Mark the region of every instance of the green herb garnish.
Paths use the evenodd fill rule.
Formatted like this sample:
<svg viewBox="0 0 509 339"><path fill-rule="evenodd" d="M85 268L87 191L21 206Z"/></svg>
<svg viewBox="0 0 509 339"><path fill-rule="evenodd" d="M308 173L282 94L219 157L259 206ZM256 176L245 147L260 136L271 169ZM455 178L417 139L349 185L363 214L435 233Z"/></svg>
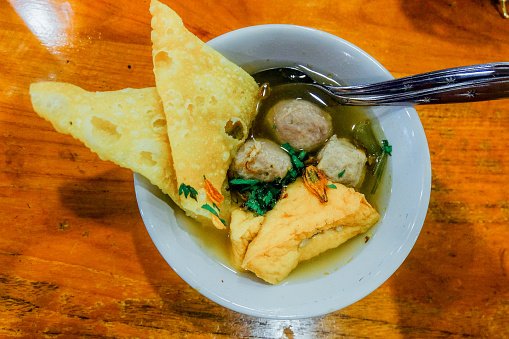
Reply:
<svg viewBox="0 0 509 339"><path fill-rule="evenodd" d="M254 179L234 179L230 181L230 185L236 185L236 190L243 192L251 189L261 181Z"/></svg>
<svg viewBox="0 0 509 339"><path fill-rule="evenodd" d="M189 185L182 183L179 188L179 195L185 194L184 195L186 199L189 196L195 200L197 201L197 194L198 192L194 188Z"/></svg>
<svg viewBox="0 0 509 339"><path fill-rule="evenodd" d="M292 167L283 179L279 178L274 180L271 182L264 182L254 179L234 179L230 181L230 185L233 190L243 193L250 192L244 206L260 215L263 215L274 207L281 194L283 188L296 180L298 176L300 176L305 167L304 161L307 154L304 150L297 154L293 148L287 143L281 146L289 155L292 163Z"/></svg>
<svg viewBox="0 0 509 339"><path fill-rule="evenodd" d="M249 192L249 196L245 206L254 211L260 215L264 215L265 213L273 208L280 194L282 188L281 179L277 179L271 182L264 182L254 179L235 179L230 181L231 189L241 192Z"/></svg>
<svg viewBox="0 0 509 339"><path fill-rule="evenodd" d="M345 174L346 170L344 170L339 173L338 174L338 178L340 178Z"/></svg>
<svg viewBox="0 0 509 339"><path fill-rule="evenodd" d="M288 142L280 146L290 155L292 165L292 169L290 169L285 177L282 181L282 185L286 186L295 181L298 176L301 175L305 167L304 160L307 154L305 151L301 151L298 155L296 152L290 145Z"/></svg>
<svg viewBox="0 0 509 339"><path fill-rule="evenodd" d="M392 146L390 145L389 144L387 140L382 140L382 151L390 156L393 154L391 154L392 150Z"/></svg>
<svg viewBox="0 0 509 339"><path fill-rule="evenodd" d="M213 207L208 204L204 204L201 208L202 208L210 212L216 216L223 224L224 225L226 226L226 224L225 220L221 219L218 213L219 209L214 203L214 207ZM217 212L216 210L217 208Z"/></svg>
<svg viewBox="0 0 509 339"><path fill-rule="evenodd" d="M269 183L259 182L254 188L254 189L250 191L249 198L245 205L260 215L263 215L274 207L276 203L281 191L281 187L278 187Z"/></svg>
<svg viewBox="0 0 509 339"><path fill-rule="evenodd" d="M330 188L337 189L337 188L338 187L333 184L328 184L330 185L325 185L325 186Z"/></svg>

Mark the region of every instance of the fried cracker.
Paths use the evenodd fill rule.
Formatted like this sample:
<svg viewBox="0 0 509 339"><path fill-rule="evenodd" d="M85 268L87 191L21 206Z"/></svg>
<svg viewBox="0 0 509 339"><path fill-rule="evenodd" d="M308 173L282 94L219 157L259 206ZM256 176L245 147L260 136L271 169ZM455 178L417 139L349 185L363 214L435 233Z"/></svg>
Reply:
<svg viewBox="0 0 509 339"><path fill-rule="evenodd" d="M103 160L109 160L122 167L128 168L144 176L179 204L179 198L176 183L176 176L172 165L172 155L167 133L166 120L158 93L154 87L142 89L126 89L117 91L101 92L90 92L71 84L55 82L42 82L31 84L30 93L34 110L41 116L52 123L58 132L69 134L82 142Z"/></svg>
<svg viewBox="0 0 509 339"><path fill-rule="evenodd" d="M173 10L157 1L153 0L150 7L152 15L152 33L154 70L157 90L162 99L168 123L168 132L178 185L185 184L197 190L197 199L181 197L182 206L189 215L213 218L212 213L201 207L205 204L211 204L204 189L204 177L219 191L228 196L225 183L228 168L235 153L247 137L252 122L256 114L256 106L258 99L258 86L250 75L199 39L185 28L180 18ZM226 196L220 210L228 209L229 200Z"/></svg>

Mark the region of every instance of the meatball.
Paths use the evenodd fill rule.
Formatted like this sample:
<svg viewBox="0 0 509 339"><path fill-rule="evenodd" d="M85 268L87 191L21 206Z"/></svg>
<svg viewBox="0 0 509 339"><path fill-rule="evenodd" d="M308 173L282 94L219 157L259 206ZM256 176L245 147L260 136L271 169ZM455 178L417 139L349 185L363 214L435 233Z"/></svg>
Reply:
<svg viewBox="0 0 509 339"><path fill-rule="evenodd" d="M274 142L266 139L250 139L242 145L234 159L230 168L234 176L249 179L256 179L262 181L269 182L279 178L283 178L292 167L290 156L278 145Z"/></svg>
<svg viewBox="0 0 509 339"><path fill-rule="evenodd" d="M280 101L269 110L266 120L267 125L274 131L275 138L282 144L288 143L295 149L310 151L317 149L332 135L332 121L331 116L316 105L308 101L300 99Z"/></svg>
<svg viewBox="0 0 509 339"><path fill-rule="evenodd" d="M346 139L340 138L334 135L319 152L317 156L319 162L317 166L319 169L323 170L328 179L334 182L340 183L350 187L357 187L361 185L364 178L365 170L365 166L367 158L364 152L358 149Z"/></svg>

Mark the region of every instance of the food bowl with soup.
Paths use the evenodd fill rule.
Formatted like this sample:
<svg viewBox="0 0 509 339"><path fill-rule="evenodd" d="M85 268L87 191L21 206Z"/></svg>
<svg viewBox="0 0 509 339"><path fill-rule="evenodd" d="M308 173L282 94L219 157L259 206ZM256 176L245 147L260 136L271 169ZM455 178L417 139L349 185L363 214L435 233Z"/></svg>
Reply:
<svg viewBox="0 0 509 339"><path fill-rule="evenodd" d="M344 106L330 102L324 94L304 86L270 88L271 93L261 107L250 134L256 138L277 139L281 136L274 134L270 120L278 103L305 98L323 109L330 118L331 133L341 139L355 139L355 133L361 123L369 123L369 128L375 138L392 146L381 174L368 167L361 183L356 188L379 213L379 221L367 231L352 238L341 245L300 263L288 276L274 284L269 284L252 273L234 268L230 259L230 240L227 232L203 227L188 217L164 194L141 175L134 174L136 196L143 220L152 239L161 254L175 272L200 293L214 302L238 312L254 316L279 319L292 319L319 316L344 308L367 296L388 279L404 261L415 243L423 225L429 201L431 182L430 156L424 131L414 107L364 107ZM207 44L254 76L261 70L280 67L299 67L318 81L328 84L357 85L392 79L391 74L371 56L345 40L325 32L306 27L287 25L262 25L240 29L215 38ZM307 153L318 157L314 144Z"/></svg>

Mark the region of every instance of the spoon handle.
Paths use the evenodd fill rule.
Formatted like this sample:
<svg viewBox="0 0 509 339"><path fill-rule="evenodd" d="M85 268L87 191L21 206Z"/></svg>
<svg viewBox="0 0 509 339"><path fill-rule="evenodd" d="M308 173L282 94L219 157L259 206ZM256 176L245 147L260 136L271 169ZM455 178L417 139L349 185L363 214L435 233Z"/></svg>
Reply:
<svg viewBox="0 0 509 339"><path fill-rule="evenodd" d="M381 105L392 106L456 103L493 100L509 98L509 77L503 77L469 81L458 84L449 84L426 89L416 90L410 90L404 93L351 96L332 94L339 103L346 105L369 106Z"/></svg>
<svg viewBox="0 0 509 339"><path fill-rule="evenodd" d="M509 63L494 63L460 67L427 73L371 84L358 86L328 87L327 90L341 103L347 105L412 105L435 104L481 101L509 98Z"/></svg>
<svg viewBox="0 0 509 339"><path fill-rule="evenodd" d="M494 77L504 77L509 76L509 62L500 62L498 63L493 63L465 66L429 72L377 83L353 86L330 87L333 92L341 95L382 94L401 93L411 91L416 91L444 85L462 83L468 81L479 80Z"/></svg>

